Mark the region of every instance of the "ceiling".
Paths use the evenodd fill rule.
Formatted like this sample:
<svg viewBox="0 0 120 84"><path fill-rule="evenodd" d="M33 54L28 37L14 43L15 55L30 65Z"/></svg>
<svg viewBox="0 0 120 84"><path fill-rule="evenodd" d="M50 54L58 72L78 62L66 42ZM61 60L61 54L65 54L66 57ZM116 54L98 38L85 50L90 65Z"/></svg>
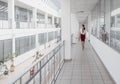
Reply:
<svg viewBox="0 0 120 84"><path fill-rule="evenodd" d="M98 1L99 0L71 0L71 12L76 14L78 19L80 23L82 23L86 20L88 15L90 12L95 6Z"/></svg>

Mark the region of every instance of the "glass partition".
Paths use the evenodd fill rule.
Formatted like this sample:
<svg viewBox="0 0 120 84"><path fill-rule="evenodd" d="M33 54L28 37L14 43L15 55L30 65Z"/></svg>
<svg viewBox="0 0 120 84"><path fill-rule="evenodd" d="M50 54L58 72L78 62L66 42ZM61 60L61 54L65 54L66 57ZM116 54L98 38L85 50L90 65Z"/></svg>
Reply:
<svg viewBox="0 0 120 84"><path fill-rule="evenodd" d="M9 28L8 25L8 4L5 2L0 1L0 29L5 29Z"/></svg>
<svg viewBox="0 0 120 84"><path fill-rule="evenodd" d="M0 40L0 61L7 61L8 60L10 55L12 55L12 39L8 39L4 40Z"/></svg>
<svg viewBox="0 0 120 84"><path fill-rule="evenodd" d="M40 28L45 28L45 15L43 14L37 13L37 27Z"/></svg>
<svg viewBox="0 0 120 84"><path fill-rule="evenodd" d="M109 12L104 10L108 10L108 6L109 2L108 5L106 0L99 0L99 1L95 7L92 11L91 13L92 17L91 15L92 23L92 30L91 30L93 35L102 41L107 44L109 44L109 35L110 31L108 30L111 28L108 28L109 23L107 22L108 18L110 18L108 14L109 14Z"/></svg>
<svg viewBox="0 0 120 84"><path fill-rule="evenodd" d="M40 33L38 36L38 40L40 45L42 45L46 43L47 41L47 33Z"/></svg>
<svg viewBox="0 0 120 84"><path fill-rule="evenodd" d="M34 28L34 25L32 21L33 15L32 10L30 10L16 6L15 7L15 14L16 28L19 29L32 28Z"/></svg>
<svg viewBox="0 0 120 84"><path fill-rule="evenodd" d="M110 37L111 35L110 44L112 48L113 48L119 52L120 52L120 7L119 3L120 5L120 0L111 0L111 30Z"/></svg>
<svg viewBox="0 0 120 84"><path fill-rule="evenodd" d="M30 50L35 48L35 35L31 35L31 36L20 37L15 39L15 51L17 54L18 55L22 54Z"/></svg>

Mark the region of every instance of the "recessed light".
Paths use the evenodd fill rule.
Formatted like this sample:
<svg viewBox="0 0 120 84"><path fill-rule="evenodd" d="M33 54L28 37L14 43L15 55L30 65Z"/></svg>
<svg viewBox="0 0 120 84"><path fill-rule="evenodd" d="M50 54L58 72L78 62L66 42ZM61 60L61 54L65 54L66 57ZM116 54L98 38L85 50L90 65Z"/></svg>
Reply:
<svg viewBox="0 0 120 84"><path fill-rule="evenodd" d="M80 11L80 13L84 13L84 11Z"/></svg>
<svg viewBox="0 0 120 84"><path fill-rule="evenodd" d="M84 13L86 11L79 11L76 13Z"/></svg>

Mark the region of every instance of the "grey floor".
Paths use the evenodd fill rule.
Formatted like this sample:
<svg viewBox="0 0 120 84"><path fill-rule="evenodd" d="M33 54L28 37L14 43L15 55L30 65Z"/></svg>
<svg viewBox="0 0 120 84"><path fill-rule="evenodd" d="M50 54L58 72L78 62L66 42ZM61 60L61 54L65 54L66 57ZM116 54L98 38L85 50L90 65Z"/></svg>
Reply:
<svg viewBox="0 0 120 84"><path fill-rule="evenodd" d="M56 83L57 84L115 84L110 77L105 69L103 65L94 51L88 41L87 43L86 41L85 48L83 51L81 48L80 43L76 44L73 44L72 49L72 61L69 61L65 62L65 63L62 70L61 71L60 75L59 75L57 80Z"/></svg>

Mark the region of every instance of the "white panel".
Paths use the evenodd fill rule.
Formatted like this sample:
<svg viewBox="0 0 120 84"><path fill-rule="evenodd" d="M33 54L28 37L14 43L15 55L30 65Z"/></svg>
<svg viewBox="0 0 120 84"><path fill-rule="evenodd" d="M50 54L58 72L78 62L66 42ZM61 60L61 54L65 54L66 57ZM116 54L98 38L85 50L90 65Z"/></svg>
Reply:
<svg viewBox="0 0 120 84"><path fill-rule="evenodd" d="M73 43L77 43L78 42L79 34L79 23L76 17L76 14L71 14L71 33L73 34L72 41Z"/></svg>
<svg viewBox="0 0 120 84"><path fill-rule="evenodd" d="M94 37L94 36L91 35L91 43L93 47L99 56L105 66L110 74L116 82L118 84L120 84L120 53L116 52L115 50L111 48L107 45L102 42Z"/></svg>

